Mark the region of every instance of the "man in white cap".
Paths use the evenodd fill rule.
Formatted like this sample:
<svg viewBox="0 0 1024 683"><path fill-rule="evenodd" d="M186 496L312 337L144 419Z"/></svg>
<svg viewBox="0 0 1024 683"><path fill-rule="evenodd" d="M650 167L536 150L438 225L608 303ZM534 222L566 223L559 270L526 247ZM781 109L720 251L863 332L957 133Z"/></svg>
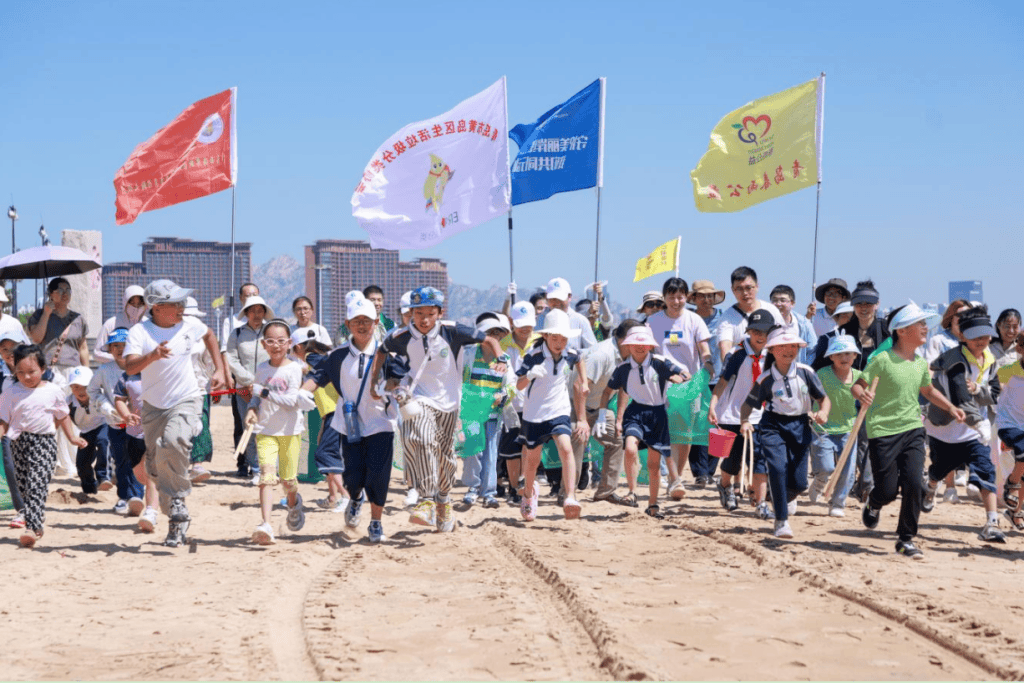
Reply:
<svg viewBox="0 0 1024 683"><path fill-rule="evenodd" d="M586 317L572 309L570 305L572 295L569 283L563 278L557 277L551 279L546 286L546 297L549 310L561 310L568 315L569 325L572 330L579 330L579 334L569 339L569 349L578 350L596 345L597 341L590 322ZM545 327L546 313L538 317L537 327Z"/></svg>
<svg viewBox="0 0 1024 683"><path fill-rule="evenodd" d="M123 307L121 311L104 321L96 338L93 356L99 366L114 360L113 355L101 350L106 344L111 333L118 328L129 328L140 321L145 314L146 308L144 301L144 289L138 285L130 285L125 289L123 299Z"/></svg>
<svg viewBox="0 0 1024 683"><path fill-rule="evenodd" d="M146 470L158 488L161 509L171 519L165 545L174 548L187 542L186 534L191 519L184 500L192 490L189 475L189 459L193 438L199 433L204 390L197 381L192 362L192 350L196 344L205 344L215 366L210 388L216 390L225 385L225 371L215 334L197 318L184 316L185 303L192 290L182 288L169 280L158 280L149 284L144 292L152 318L130 329L125 349L125 372L129 375L141 373L143 403L141 417L146 445Z"/></svg>

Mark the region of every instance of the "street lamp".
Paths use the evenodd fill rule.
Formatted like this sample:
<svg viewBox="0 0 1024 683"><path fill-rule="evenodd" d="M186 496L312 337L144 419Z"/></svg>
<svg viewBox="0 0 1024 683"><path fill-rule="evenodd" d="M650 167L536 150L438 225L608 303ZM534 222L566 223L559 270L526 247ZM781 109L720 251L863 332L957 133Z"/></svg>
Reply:
<svg viewBox="0 0 1024 683"><path fill-rule="evenodd" d="M12 255L16 252L15 240L15 221L19 219L16 209L12 203L8 210L8 216L11 220L12 226ZM17 288L16 281L12 280L11 312L16 318L18 314L17 301Z"/></svg>
<svg viewBox="0 0 1024 683"><path fill-rule="evenodd" d="M46 231L44 225L40 225L38 232L41 239L42 246L45 247L50 245L50 240ZM38 296L39 290L39 282L38 278L35 282L35 305L39 306L39 300Z"/></svg>
<svg viewBox="0 0 1024 683"><path fill-rule="evenodd" d="M318 264L310 267L316 271L317 271L317 310L318 322L322 327L323 323L322 289L322 281L323 275L322 271L332 269L331 264Z"/></svg>

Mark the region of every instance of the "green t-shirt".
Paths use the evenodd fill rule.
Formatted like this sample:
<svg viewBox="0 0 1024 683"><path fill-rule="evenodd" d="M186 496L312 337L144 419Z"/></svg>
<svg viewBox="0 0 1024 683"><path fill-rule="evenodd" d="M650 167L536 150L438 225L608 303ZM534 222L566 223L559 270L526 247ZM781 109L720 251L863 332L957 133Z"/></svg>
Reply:
<svg viewBox="0 0 1024 683"><path fill-rule="evenodd" d="M931 382L927 360L917 355L912 362L905 360L890 349L874 355L865 368L862 378L870 386L875 377L879 378L874 400L865 420L868 438L876 438L895 435L923 427L920 405L918 399L920 389L929 386Z"/></svg>
<svg viewBox="0 0 1024 683"><path fill-rule="evenodd" d="M817 374L830 401L831 406L827 422L821 426L825 433L834 435L845 434L850 432L856 419L856 401L851 392L851 387L864 373L855 369L851 369L851 384L846 384L839 380L835 374L832 366L828 366L817 371Z"/></svg>

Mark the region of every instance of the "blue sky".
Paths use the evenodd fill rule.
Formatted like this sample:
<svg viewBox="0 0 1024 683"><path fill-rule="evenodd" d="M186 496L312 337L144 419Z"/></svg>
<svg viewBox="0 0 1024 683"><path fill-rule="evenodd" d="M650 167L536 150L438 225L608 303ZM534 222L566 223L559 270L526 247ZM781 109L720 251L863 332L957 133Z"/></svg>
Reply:
<svg viewBox="0 0 1024 683"><path fill-rule="evenodd" d="M1022 231L1017 121L1024 84L1024 5L1018 2L712 3L667 2L369 3L173 2L27 2L7 0L0 32L5 97L0 108L0 197L18 206L18 246L37 244L40 221L55 238L63 228L102 230L106 261L137 260L147 236L230 239L230 191L142 215L132 225L115 226L113 176L134 148L196 100L237 85L239 165L236 239L253 242L254 263L285 253L301 260L302 247L319 238L364 239L349 206L351 191L378 144L404 124L436 115L507 74L510 125L531 120L600 76L608 77L605 165L600 250L601 273L618 301L631 302L662 279L631 283L635 260L674 235L683 235L680 275L689 281L708 277L725 290L733 267L747 264L758 270L765 299L772 284L789 283L805 305L811 285L815 192L807 189L734 214L700 214L694 207L689 173L706 149L710 131L723 115L749 101L827 73L818 280L874 278L885 304L945 301L947 280L981 279L992 308L1023 305L1016 282ZM563 275L577 292L593 279L596 195L587 189L515 208L515 277L523 289ZM508 280L508 230L500 218L426 251L403 251L403 257L436 256L447 260L453 281L481 288Z"/></svg>

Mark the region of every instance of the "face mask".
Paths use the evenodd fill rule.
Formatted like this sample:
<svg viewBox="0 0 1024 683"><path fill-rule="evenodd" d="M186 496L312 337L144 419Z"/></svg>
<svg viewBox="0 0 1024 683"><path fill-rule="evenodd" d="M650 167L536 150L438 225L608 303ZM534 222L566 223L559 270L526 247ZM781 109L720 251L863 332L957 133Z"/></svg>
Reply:
<svg viewBox="0 0 1024 683"><path fill-rule="evenodd" d="M138 323L145 311L146 310L144 306L141 307L128 305L126 308L126 313L129 320L132 324Z"/></svg>

